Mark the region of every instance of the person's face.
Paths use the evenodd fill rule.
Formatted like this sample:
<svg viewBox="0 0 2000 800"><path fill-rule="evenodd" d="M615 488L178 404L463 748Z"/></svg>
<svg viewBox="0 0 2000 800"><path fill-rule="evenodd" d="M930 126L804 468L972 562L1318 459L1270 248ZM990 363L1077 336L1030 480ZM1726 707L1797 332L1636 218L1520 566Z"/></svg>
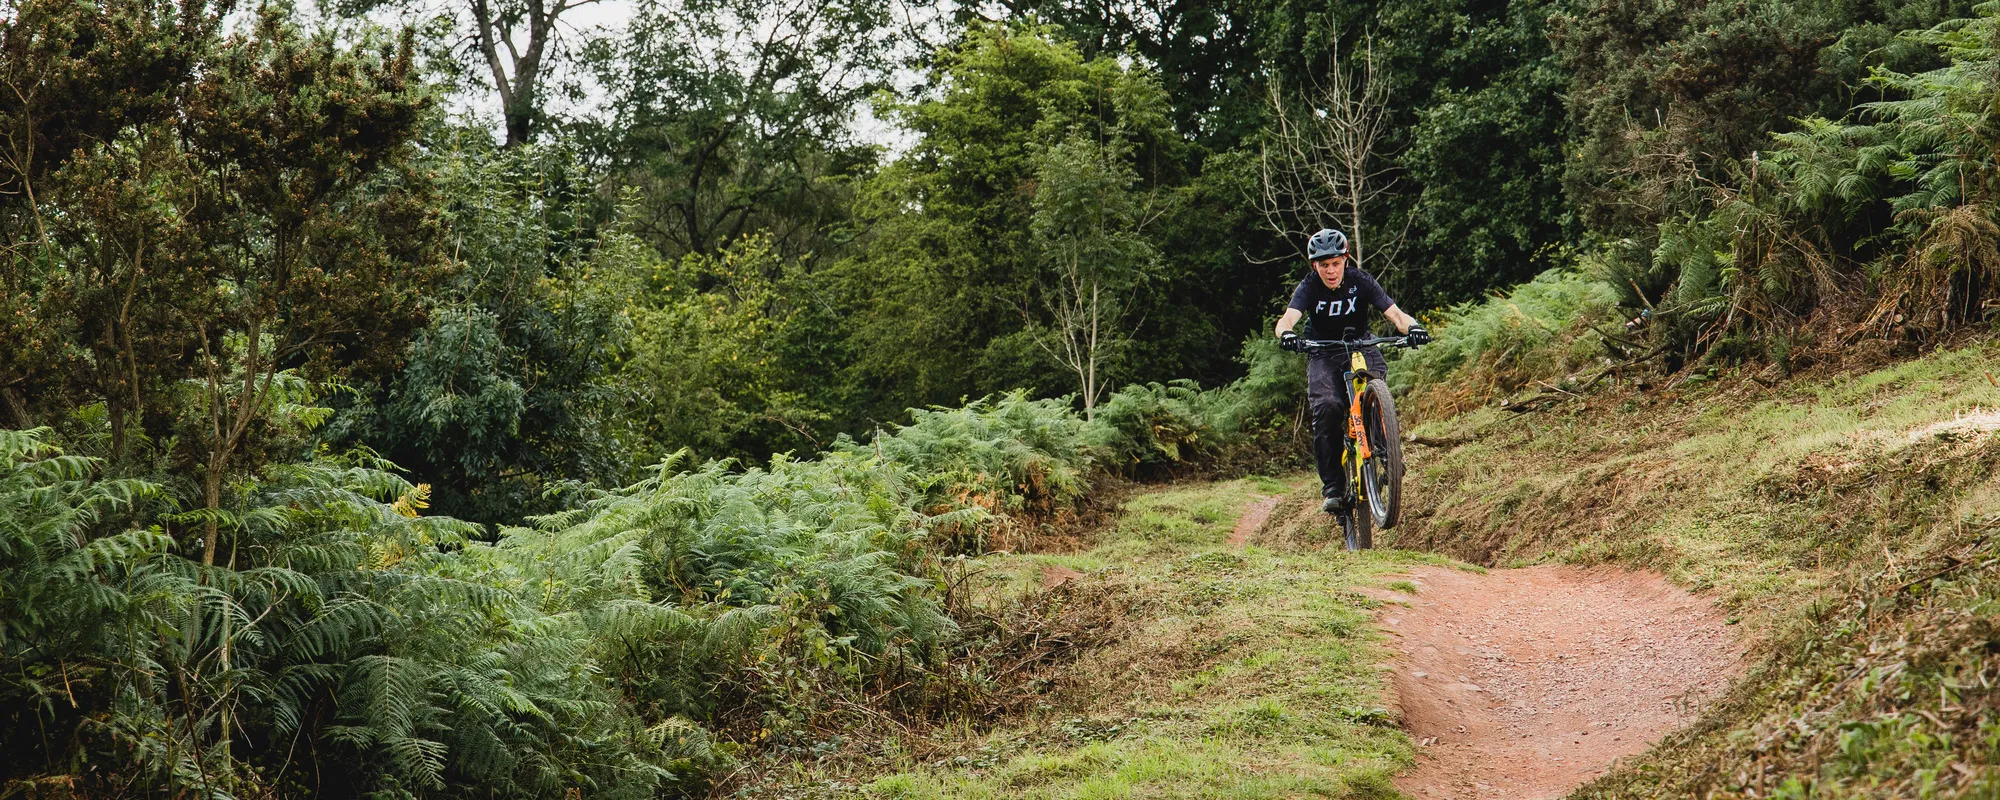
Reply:
<svg viewBox="0 0 2000 800"><path fill-rule="evenodd" d="M1338 288L1344 276L1344 271L1348 260L1346 254L1325 258L1312 262L1313 268L1328 288Z"/></svg>

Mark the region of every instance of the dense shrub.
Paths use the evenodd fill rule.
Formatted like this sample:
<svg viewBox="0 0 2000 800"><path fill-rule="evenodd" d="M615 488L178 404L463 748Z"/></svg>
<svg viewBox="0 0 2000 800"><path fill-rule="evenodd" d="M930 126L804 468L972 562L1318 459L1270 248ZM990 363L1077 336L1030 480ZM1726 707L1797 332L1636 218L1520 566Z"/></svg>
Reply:
<svg viewBox="0 0 2000 800"><path fill-rule="evenodd" d="M1399 393L1414 396L1416 409L1424 413L1452 413L1540 380L1556 380L1604 357L1603 337L1591 331L1591 326L1614 319L1616 298L1609 286L1578 269L1552 269L1507 293L1476 303L1465 303L1429 317L1436 340L1430 345L1403 353L1389 373Z"/></svg>
<svg viewBox="0 0 2000 800"><path fill-rule="evenodd" d="M364 453L274 468L242 491L243 505L229 511L238 549L210 568L180 554L194 546L140 520L155 487L138 481L92 481L95 460L63 456L34 432L0 432L0 600L9 610L0 643L8 785L79 781L71 765L94 765L80 785L105 794L194 790L216 798L303 789L330 795L541 797L571 786L592 795L639 797L698 790L708 769L723 759L714 730L729 729L748 742L797 736L842 696L866 688L925 692L955 625L939 607L936 566L924 541L931 525L968 523L986 512L973 508L934 518L914 510L920 496L902 467L856 452L738 472L713 462L688 472L664 463L655 477L480 543L475 526L419 513L428 493L383 471L388 465ZM297 740L313 754L310 762L290 756Z"/></svg>
<svg viewBox="0 0 2000 800"><path fill-rule="evenodd" d="M583 786L608 795L650 795L673 773L674 748L643 745L645 729L604 682L589 680L594 633L583 616L548 612L538 601L548 573L505 575L493 549L466 542L473 526L416 513L427 492L387 474L369 457L315 460L268 470L228 513L234 548L212 568L181 554L199 544L175 539L164 526L139 524L135 500L156 491L139 481L92 481L96 460L62 456L32 431L0 433L0 503L5 508L1 567L9 597L35 602L36 612L13 615L0 650L8 784L33 787L41 776L98 794L198 791L213 798L310 787L335 796L370 792L539 796L558 786ZM309 745L309 762L279 742Z"/></svg>
<svg viewBox="0 0 2000 800"><path fill-rule="evenodd" d="M912 409L913 423L879 434L864 446L844 437L836 446L836 452L870 452L906 471L918 493L920 507L934 513L974 507L993 513L1053 514L1073 506L1088 490L1088 475L1096 461L1086 423L1067 398L1030 400L1025 392L1017 391L975 401L956 409Z"/></svg>
<svg viewBox="0 0 2000 800"><path fill-rule="evenodd" d="M1093 425L1095 445L1104 455L1107 465L1126 470L1187 462L1214 455L1237 440L1241 396L1232 390L1204 390L1192 381L1176 381L1170 384L1131 384L1109 395L1096 410Z"/></svg>

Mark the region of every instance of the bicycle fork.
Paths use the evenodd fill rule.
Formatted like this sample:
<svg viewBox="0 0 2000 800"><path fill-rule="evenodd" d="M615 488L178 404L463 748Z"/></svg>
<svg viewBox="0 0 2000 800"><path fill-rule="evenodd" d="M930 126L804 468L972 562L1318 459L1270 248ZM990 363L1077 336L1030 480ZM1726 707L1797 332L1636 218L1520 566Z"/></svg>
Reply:
<svg viewBox="0 0 2000 800"><path fill-rule="evenodd" d="M1340 520L1347 550L1356 551L1360 549L1358 534L1359 520L1356 515L1367 512L1362 505L1368 502L1363 480L1363 466L1372 456L1362 416L1361 395L1370 376L1367 363L1362 353L1354 351L1351 355L1350 369L1344 376L1350 387L1348 422L1348 440L1351 446L1343 454L1348 475L1349 493L1352 500Z"/></svg>
<svg viewBox="0 0 2000 800"><path fill-rule="evenodd" d="M1360 462L1364 462L1372 457L1363 421L1361 397L1366 388L1366 382L1371 376L1365 359L1362 353L1354 351L1351 355L1350 370L1345 377L1350 387L1350 400L1348 426L1349 440L1354 443L1356 458L1355 470L1358 476Z"/></svg>

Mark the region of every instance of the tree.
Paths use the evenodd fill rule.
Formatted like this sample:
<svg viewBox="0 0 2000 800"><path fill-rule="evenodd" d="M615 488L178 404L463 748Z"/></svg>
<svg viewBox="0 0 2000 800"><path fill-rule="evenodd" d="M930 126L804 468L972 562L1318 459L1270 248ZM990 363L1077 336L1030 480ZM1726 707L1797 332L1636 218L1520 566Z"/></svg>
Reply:
<svg viewBox="0 0 2000 800"><path fill-rule="evenodd" d="M769 237L744 237L716 256L689 255L655 266L650 284L633 310L634 331L623 377L630 389L627 411L649 458L661 458L685 447L701 458L738 458L755 464L783 452L811 453L823 448L834 437L821 429L839 398L822 365L800 364L793 348L830 333L808 314L815 293L801 263L779 255Z"/></svg>
<svg viewBox="0 0 2000 800"><path fill-rule="evenodd" d="M433 506L439 513L482 523L505 523L558 508L568 501L551 497L551 489L570 481L592 483L625 479L633 445L619 416L618 365L629 341L634 290L650 259L630 236L597 218L593 176L573 151L554 143L499 149L485 129L438 125L429 128L429 148L411 167L434 176L440 214L438 238L449 248L450 276L425 297L428 324L391 348L400 363L360 383L326 433L335 442L368 445L434 487Z"/></svg>
<svg viewBox="0 0 2000 800"><path fill-rule="evenodd" d="M1261 207L1270 226L1298 243L1329 221L1340 221L1349 239L1351 263L1385 277L1393 272L1401 234L1376 234L1372 227L1387 217L1379 206L1396 188L1390 165L1383 152L1388 119L1386 84L1377 72L1377 62L1371 43L1349 62L1342 63L1336 47L1325 82L1316 84L1302 97L1307 107L1302 110L1276 81L1269 88L1273 127L1260 147Z"/></svg>
<svg viewBox="0 0 2000 800"><path fill-rule="evenodd" d="M876 148L854 140L850 127L862 102L885 86L895 39L887 34L889 4L870 0L810 3L782 0L644 0L620 37L593 41L587 58L609 97L610 114L590 134L607 166L605 193L627 203L633 228L669 259L691 254L714 256L748 233L768 232L784 252L794 255L835 248L849 196L842 182L874 166Z"/></svg>
<svg viewBox="0 0 2000 800"><path fill-rule="evenodd" d="M1267 20L1259 18L1266 5L1258 0L1164 0L1142 3L1082 3L1071 0L1002 0L997 5L1015 20L1038 20L1058 27L1086 59L1131 53L1151 66L1170 99L1175 127L1199 145L1201 154L1229 151L1257 133L1265 121L1264 83L1270 64L1259 52Z"/></svg>
<svg viewBox="0 0 2000 800"><path fill-rule="evenodd" d="M185 164L171 122L193 73L211 45L220 16L202 3L122 2L91 4L30 0L4 6L9 23L0 30L0 263L0 342L0 417L23 429L63 418L71 407L102 400L109 411L113 458L124 459L129 431L154 408L147 403L185 372L184 355L191 330L175 309L202 305L201 290L174 261L185 253L179 210L187 205Z"/></svg>
<svg viewBox="0 0 2000 800"><path fill-rule="evenodd" d="M911 405L953 403L962 397L1026 386L1046 388L1071 382L1035 343L1020 308L1040 303L1032 292L1043 271L1031 231L1040 155L1053 143L1075 134L1099 139L1121 130L1143 190L1185 184L1176 155L1184 143L1171 127L1165 95L1149 73L1107 57L1087 60L1048 30L993 23L971 27L962 46L941 54L929 78L934 88L923 98L890 108L896 119L917 137L911 148L862 187L858 212L870 229L856 253L828 270L836 284L855 365L849 373L864 418L887 419ZM1206 345L1199 324L1170 329L1155 340L1159 351L1179 356L1187 339ZM1171 307L1180 302L1182 285L1161 274L1162 291L1143 299ZM1181 265L1167 260L1160 272L1175 272Z"/></svg>
<svg viewBox="0 0 2000 800"><path fill-rule="evenodd" d="M546 104L553 91L578 87L560 82L565 74L560 70L573 55L572 11L596 4L600 0L442 0L433 6L428 0L331 0L330 6L339 13L359 20L388 7L436 15L449 26L436 42L429 69L438 80L478 85L482 73L500 104L506 149L532 143L549 123Z"/></svg>
<svg viewBox="0 0 2000 800"><path fill-rule="evenodd" d="M1143 236L1148 208L1131 191L1138 178L1125 159L1125 147L1115 134L1104 143L1076 134L1049 148L1041 157L1031 230L1043 270L1034 292L1045 315L1030 324L1035 343L1059 365L1075 374L1086 420L1094 419L1096 404L1105 387L1110 360L1125 340L1132 296L1159 255Z"/></svg>
<svg viewBox="0 0 2000 800"><path fill-rule="evenodd" d="M541 121L544 84L549 63L560 44L561 15L597 0L497 0L470 0L473 23L472 45L486 64L502 106L508 148L531 142ZM516 37L524 37L517 47Z"/></svg>
<svg viewBox="0 0 2000 800"><path fill-rule="evenodd" d="M200 505L206 509L203 564L215 563L224 480L259 430L280 407L287 375L298 369L329 369L344 360L379 354L405 335L419 314L421 287L435 279L439 265L421 177L395 174L429 101L412 74L410 33L399 44L345 49L328 34L307 38L282 13L266 8L249 33L232 40L204 70L185 107L189 155L201 165L193 191L191 264L212 280L218 304L195 319L198 381L187 419L202 461Z"/></svg>
<svg viewBox="0 0 2000 800"><path fill-rule="evenodd" d="M1565 148L1572 128L1562 100L1569 81L1547 33L1547 19L1555 4L1524 2L1495 6L1461 0L1427 0L1385 8L1379 32L1408 50L1386 63L1419 67L1410 78L1421 86L1397 91L1411 96L1409 122L1399 124L1396 156L1408 205L1406 264L1428 266L1401 275L1398 300L1429 308L1468 301L1526 280L1569 259L1579 230L1562 184Z"/></svg>

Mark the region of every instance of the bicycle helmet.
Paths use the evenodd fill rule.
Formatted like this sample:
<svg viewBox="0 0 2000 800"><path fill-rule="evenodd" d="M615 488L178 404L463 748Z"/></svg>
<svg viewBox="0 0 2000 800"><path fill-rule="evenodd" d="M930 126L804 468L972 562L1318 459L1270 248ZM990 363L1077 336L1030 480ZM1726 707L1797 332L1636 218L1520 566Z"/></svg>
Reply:
<svg viewBox="0 0 2000 800"><path fill-rule="evenodd" d="M1311 236L1307 244L1306 253L1308 262L1348 254L1348 238L1340 231L1331 228L1321 230Z"/></svg>

